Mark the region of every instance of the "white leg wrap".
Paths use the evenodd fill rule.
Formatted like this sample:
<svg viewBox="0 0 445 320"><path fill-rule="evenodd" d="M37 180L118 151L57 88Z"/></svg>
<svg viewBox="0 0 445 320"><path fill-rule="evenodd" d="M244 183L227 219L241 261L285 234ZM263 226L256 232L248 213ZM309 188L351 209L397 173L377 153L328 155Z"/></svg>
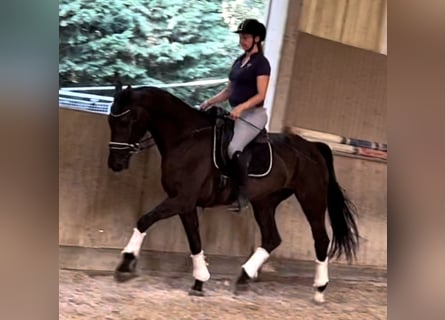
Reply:
<svg viewBox="0 0 445 320"><path fill-rule="evenodd" d="M326 285L329 281L328 274L328 258L327 258L322 262L317 259L316 260L316 269L314 281L313 287L318 287Z"/></svg>
<svg viewBox="0 0 445 320"><path fill-rule="evenodd" d="M191 256L193 263L193 277L197 280L202 281L204 282L209 280L210 276L205 259L204 253L202 250L201 252L195 255L191 255Z"/></svg>
<svg viewBox="0 0 445 320"><path fill-rule="evenodd" d="M244 265L242 266L245 271L250 278L256 278L258 274L257 273L258 270L262 265L268 258L270 255L266 250L260 247L258 247L254 253Z"/></svg>
<svg viewBox="0 0 445 320"><path fill-rule="evenodd" d="M136 228L134 228L132 236L129 241L127 245L123 250L122 253L133 253L136 257L138 256L144 239L146 235L146 233L140 233L140 231Z"/></svg>

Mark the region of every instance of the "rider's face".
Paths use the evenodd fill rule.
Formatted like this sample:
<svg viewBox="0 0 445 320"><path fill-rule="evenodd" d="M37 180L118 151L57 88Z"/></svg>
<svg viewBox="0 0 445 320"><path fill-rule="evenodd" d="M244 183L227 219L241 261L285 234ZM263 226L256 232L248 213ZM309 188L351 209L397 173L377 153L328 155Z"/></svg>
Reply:
<svg viewBox="0 0 445 320"><path fill-rule="evenodd" d="M239 36L239 43L242 49L245 51L249 49L254 41L254 37L252 35L248 34L244 34L240 33Z"/></svg>

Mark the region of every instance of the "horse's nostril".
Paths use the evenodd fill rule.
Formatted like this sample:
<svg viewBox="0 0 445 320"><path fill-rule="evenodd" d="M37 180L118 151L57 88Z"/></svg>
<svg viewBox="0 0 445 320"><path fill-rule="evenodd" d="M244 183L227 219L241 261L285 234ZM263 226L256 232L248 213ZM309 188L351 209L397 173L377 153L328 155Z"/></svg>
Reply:
<svg viewBox="0 0 445 320"><path fill-rule="evenodd" d="M109 168L111 169L115 172L116 172L120 171L124 169L124 166L122 164L109 162Z"/></svg>
<svg viewBox="0 0 445 320"><path fill-rule="evenodd" d="M115 165L113 169L112 167L113 171L118 172L123 170L123 166L121 165Z"/></svg>

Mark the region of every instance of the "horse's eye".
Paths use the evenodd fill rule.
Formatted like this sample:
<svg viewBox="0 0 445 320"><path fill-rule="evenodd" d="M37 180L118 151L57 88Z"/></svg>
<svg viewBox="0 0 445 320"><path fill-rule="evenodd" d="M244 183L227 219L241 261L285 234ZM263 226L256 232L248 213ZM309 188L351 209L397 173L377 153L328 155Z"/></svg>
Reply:
<svg viewBox="0 0 445 320"><path fill-rule="evenodd" d="M128 123L132 120L132 116L130 114L127 114L123 115L120 119L122 123Z"/></svg>

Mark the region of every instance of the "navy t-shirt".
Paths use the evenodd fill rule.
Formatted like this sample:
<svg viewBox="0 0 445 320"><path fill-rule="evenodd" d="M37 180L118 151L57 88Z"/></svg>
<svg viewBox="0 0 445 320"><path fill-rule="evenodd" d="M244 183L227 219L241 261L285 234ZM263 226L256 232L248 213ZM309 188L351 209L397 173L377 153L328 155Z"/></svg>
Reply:
<svg viewBox="0 0 445 320"><path fill-rule="evenodd" d="M270 75L271 68L268 60L262 53L256 53L251 56L249 61L242 67L240 66L245 55L243 55L236 59L232 66L229 76L229 80L231 81L231 92L229 98L229 102L232 107L234 107L246 101L258 93L257 86L257 77L263 75Z"/></svg>

